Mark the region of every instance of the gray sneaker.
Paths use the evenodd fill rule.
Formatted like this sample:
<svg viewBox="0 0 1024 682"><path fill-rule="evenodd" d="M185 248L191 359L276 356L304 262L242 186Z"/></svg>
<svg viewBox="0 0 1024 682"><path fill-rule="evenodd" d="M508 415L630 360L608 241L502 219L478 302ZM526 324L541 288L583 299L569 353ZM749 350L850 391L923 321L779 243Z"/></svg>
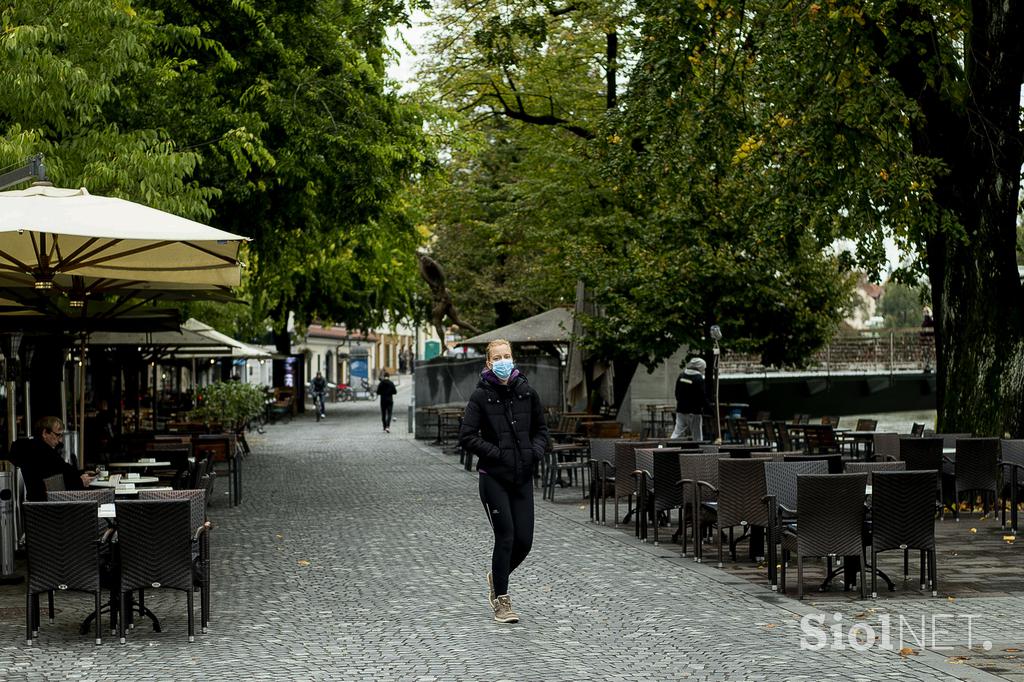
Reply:
<svg viewBox="0 0 1024 682"><path fill-rule="evenodd" d="M508 594L496 597L494 609L494 621L501 623L516 623L520 620L518 616L512 609L511 600Z"/></svg>
<svg viewBox="0 0 1024 682"><path fill-rule="evenodd" d="M487 575L488 591L488 600L492 610L496 608L496 596L494 590L493 579L493 575L491 571L488 571Z"/></svg>

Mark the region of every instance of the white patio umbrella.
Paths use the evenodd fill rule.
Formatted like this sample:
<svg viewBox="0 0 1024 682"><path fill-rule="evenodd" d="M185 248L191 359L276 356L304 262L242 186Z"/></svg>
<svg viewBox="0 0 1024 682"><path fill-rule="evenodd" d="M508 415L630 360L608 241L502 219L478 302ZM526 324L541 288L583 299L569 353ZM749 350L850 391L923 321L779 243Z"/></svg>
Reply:
<svg viewBox="0 0 1024 682"><path fill-rule="evenodd" d="M133 289L208 289L237 286L240 281L239 246L248 239L179 216L122 199L92 195L84 188L68 189L37 185L24 190L0 192L0 272L5 283L16 286L29 283L37 289L71 288L70 276L84 277L86 285L113 280L112 286Z"/></svg>

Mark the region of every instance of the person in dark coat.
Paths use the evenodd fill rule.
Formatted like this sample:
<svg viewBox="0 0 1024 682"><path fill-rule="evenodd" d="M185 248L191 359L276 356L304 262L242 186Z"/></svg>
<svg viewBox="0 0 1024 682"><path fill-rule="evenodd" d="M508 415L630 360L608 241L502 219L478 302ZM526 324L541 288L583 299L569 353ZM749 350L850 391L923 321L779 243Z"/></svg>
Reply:
<svg viewBox="0 0 1024 682"><path fill-rule="evenodd" d="M515 366L509 341L496 339L487 346L486 366L465 410L459 434L460 446L478 458L479 494L494 534L491 569L488 573L489 598L496 622L518 623L518 615L513 611L508 590L509 576L525 559L532 547L534 523L533 483L534 473L548 446L549 438L541 398Z"/></svg>
<svg viewBox="0 0 1024 682"><path fill-rule="evenodd" d="M390 425L392 420L394 397L398 391L394 383L390 381L388 372L385 371L380 374L380 381L377 387L376 392L380 399L380 403L384 432L390 433Z"/></svg>
<svg viewBox="0 0 1024 682"><path fill-rule="evenodd" d="M66 490L81 490L87 488L94 478L93 474L80 472L72 464L65 462L62 456L64 433L64 425L59 417L48 416L37 420L34 426L35 437L31 439L20 439L12 445L9 460L20 469L28 501L46 501L46 479L62 473Z"/></svg>
<svg viewBox="0 0 1024 682"><path fill-rule="evenodd" d="M698 441L703 440L702 427L703 415L713 413L713 409L707 396L705 385L704 374L706 370L706 363L702 358L696 357L689 360L676 382L675 387L676 409L676 423L670 439L677 439L682 437L684 433L689 432L693 440Z"/></svg>

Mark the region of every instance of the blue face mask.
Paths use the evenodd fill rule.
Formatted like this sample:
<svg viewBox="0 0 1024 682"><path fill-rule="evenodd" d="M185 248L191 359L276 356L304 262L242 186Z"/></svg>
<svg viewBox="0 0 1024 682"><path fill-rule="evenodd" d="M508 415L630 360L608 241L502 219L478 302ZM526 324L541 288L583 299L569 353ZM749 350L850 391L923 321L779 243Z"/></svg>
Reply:
<svg viewBox="0 0 1024 682"><path fill-rule="evenodd" d="M510 377L514 367L514 362L510 359L500 359L492 362L492 371L498 378L504 381Z"/></svg>

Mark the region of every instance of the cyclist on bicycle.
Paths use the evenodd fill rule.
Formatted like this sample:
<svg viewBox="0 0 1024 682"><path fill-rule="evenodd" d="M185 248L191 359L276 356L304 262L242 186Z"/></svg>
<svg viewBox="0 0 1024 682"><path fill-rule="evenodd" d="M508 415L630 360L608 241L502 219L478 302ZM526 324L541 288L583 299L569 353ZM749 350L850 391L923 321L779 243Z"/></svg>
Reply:
<svg viewBox="0 0 1024 682"><path fill-rule="evenodd" d="M320 412L319 416L322 418L326 417L325 410L325 396L327 383L320 372L317 373L312 383L312 390L314 398L314 405Z"/></svg>

